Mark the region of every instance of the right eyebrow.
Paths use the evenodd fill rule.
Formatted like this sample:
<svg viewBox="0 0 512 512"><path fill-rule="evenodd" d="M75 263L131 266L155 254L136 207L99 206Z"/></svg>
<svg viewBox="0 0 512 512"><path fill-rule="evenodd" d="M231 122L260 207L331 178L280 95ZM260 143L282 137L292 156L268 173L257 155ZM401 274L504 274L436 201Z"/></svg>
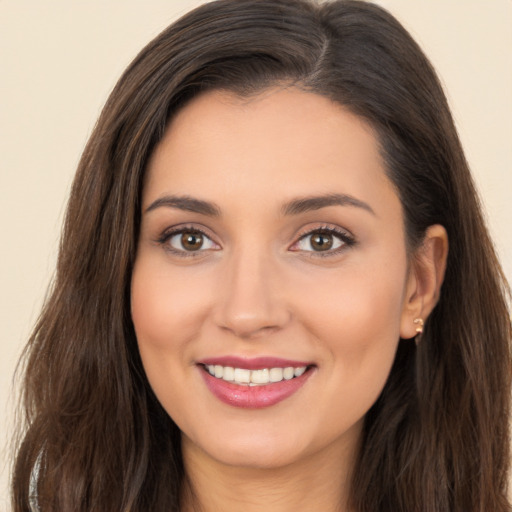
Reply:
<svg viewBox="0 0 512 512"><path fill-rule="evenodd" d="M216 204L206 201L194 198L190 196L184 196L166 195L155 200L144 210L144 214L150 212L158 208L163 207L173 208L214 217L219 217L221 214L220 208Z"/></svg>

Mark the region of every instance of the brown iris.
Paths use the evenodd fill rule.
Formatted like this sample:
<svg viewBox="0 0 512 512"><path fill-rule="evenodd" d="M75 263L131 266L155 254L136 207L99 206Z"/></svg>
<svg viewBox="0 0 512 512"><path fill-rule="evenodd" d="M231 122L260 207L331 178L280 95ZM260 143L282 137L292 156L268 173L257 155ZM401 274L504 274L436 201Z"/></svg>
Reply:
<svg viewBox="0 0 512 512"><path fill-rule="evenodd" d="M181 243L184 249L188 251L197 251L202 247L203 243L203 234L196 232L184 232L181 236Z"/></svg>
<svg viewBox="0 0 512 512"><path fill-rule="evenodd" d="M333 237L331 234L321 233L316 233L311 236L310 243L312 248L316 251L325 251L331 249L333 245Z"/></svg>

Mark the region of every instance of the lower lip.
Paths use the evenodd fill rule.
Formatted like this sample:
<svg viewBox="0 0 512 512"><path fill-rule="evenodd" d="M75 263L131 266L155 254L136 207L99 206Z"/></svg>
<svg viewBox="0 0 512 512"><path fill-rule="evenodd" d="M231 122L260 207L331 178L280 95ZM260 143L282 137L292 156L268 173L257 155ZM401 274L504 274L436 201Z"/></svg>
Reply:
<svg viewBox="0 0 512 512"><path fill-rule="evenodd" d="M291 379L265 385L252 386L244 385L239 385L214 377L201 366L199 368L207 386L211 393L224 403L234 407L250 409L258 409L272 406L288 398L297 392L305 383L309 378L312 373L311 368L299 377L295 377Z"/></svg>

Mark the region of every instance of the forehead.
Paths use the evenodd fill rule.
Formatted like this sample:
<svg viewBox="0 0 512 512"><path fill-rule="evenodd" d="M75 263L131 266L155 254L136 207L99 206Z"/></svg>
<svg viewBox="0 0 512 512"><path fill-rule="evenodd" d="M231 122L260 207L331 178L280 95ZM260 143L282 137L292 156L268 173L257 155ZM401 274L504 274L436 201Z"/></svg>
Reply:
<svg viewBox="0 0 512 512"><path fill-rule="evenodd" d="M283 202L296 196L338 192L352 195L366 201L378 201L387 198L398 201L394 188L385 172L376 136L370 126L363 120L325 97L293 88L283 89L271 89L248 99L223 91L208 92L196 98L173 118L149 162L144 191L144 203L155 199L160 193L204 195L213 193L218 199L238 197L248 201Z"/></svg>

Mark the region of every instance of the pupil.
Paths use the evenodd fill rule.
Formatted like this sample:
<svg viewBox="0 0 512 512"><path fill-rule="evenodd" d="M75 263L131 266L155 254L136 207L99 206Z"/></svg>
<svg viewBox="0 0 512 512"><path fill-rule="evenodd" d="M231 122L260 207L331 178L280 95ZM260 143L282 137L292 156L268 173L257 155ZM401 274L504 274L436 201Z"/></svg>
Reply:
<svg viewBox="0 0 512 512"><path fill-rule="evenodd" d="M200 249L203 243L203 235L196 233L183 233L181 239L182 245L186 250L194 251Z"/></svg>
<svg viewBox="0 0 512 512"><path fill-rule="evenodd" d="M327 234L323 234L319 233L312 236L311 240L311 244L314 249L319 251L323 251L327 250L331 248L333 244L332 236Z"/></svg>

